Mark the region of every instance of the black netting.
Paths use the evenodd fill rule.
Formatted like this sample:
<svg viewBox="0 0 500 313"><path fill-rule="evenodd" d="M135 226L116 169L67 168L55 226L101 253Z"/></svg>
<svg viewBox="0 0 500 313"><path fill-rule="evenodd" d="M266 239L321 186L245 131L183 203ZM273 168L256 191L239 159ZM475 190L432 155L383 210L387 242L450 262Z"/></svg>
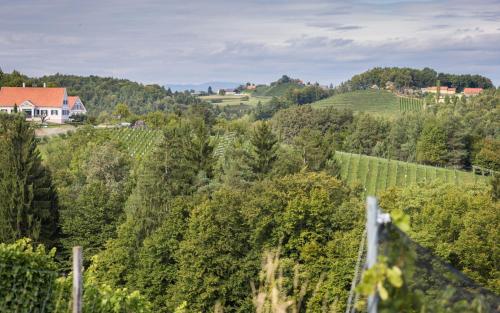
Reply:
<svg viewBox="0 0 500 313"><path fill-rule="evenodd" d="M405 284L403 288L394 291L394 296L385 302L380 302L380 312L391 312L387 308L404 307L404 312L500 312L500 298L498 294L481 286L450 265L434 255L430 250L423 247L411 239L407 235L392 224L388 224L381 228L379 254L387 258L389 265L396 265L402 269Z"/></svg>

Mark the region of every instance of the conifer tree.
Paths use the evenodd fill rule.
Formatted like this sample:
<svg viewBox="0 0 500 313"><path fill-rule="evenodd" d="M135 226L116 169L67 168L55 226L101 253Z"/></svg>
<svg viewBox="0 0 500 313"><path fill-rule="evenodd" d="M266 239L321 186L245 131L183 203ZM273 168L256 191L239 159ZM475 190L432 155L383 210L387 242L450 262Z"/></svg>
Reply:
<svg viewBox="0 0 500 313"><path fill-rule="evenodd" d="M278 147L277 143L278 141L276 137L272 131L269 123L265 122L260 122L254 130L251 139L252 149L250 157L250 164L254 172L259 175L264 175L270 172L272 168L273 164L277 160L277 155L276 151Z"/></svg>
<svg viewBox="0 0 500 313"><path fill-rule="evenodd" d="M12 242L22 237L28 237L51 246L55 244L56 237L58 233L58 215L56 194L52 182L51 175L41 162L34 131L21 114L0 115L0 165L0 242Z"/></svg>

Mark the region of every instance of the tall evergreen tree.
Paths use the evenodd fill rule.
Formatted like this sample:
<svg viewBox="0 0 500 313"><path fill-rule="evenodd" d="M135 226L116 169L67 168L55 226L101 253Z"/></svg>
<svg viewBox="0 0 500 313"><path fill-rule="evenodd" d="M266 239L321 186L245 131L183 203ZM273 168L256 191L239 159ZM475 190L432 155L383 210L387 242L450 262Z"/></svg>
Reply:
<svg viewBox="0 0 500 313"><path fill-rule="evenodd" d="M0 242L11 242L22 237L29 237L52 247L55 243L58 232L58 221L57 198L52 183L51 175L41 162L34 131L21 114L0 114L0 238Z"/></svg>
<svg viewBox="0 0 500 313"><path fill-rule="evenodd" d="M276 151L278 147L277 143L278 141L276 137L272 131L269 123L265 122L260 122L254 130L251 139L252 149L250 157L250 164L254 172L259 175L264 175L270 172L272 168L273 164L277 160L277 155Z"/></svg>

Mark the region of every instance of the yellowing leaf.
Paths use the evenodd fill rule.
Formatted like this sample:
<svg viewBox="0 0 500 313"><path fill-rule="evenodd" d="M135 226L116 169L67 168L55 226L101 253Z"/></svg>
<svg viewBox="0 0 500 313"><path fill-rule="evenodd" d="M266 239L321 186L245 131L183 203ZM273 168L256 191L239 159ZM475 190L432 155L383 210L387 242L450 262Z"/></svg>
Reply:
<svg viewBox="0 0 500 313"><path fill-rule="evenodd" d="M394 266L393 267L387 270L387 277L389 281L394 287L399 288L403 285L402 273L398 266Z"/></svg>
<svg viewBox="0 0 500 313"><path fill-rule="evenodd" d="M378 289L378 293L379 293L381 299L384 301L387 299L388 299L388 292L384 287L380 281L377 285Z"/></svg>

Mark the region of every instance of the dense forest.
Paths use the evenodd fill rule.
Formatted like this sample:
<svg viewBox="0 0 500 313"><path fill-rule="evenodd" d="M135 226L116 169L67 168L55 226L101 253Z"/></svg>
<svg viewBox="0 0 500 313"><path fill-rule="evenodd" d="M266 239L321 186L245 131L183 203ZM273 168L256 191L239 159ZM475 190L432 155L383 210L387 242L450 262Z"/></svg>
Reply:
<svg viewBox="0 0 500 313"><path fill-rule="evenodd" d="M90 114L95 116L104 111L111 112L117 104L122 103L127 104L131 111L136 114L142 114L154 111L172 111L179 107L199 103L200 101L186 92L177 92L173 93L169 90L159 85L145 85L130 81L130 80L107 77L91 76L85 77L73 75L69 75L57 74L35 78L31 78L16 71L10 73L3 73L0 68L0 86L21 87L24 83L28 86L43 86L44 82L49 87L64 87L68 88L68 95L79 95Z"/></svg>

